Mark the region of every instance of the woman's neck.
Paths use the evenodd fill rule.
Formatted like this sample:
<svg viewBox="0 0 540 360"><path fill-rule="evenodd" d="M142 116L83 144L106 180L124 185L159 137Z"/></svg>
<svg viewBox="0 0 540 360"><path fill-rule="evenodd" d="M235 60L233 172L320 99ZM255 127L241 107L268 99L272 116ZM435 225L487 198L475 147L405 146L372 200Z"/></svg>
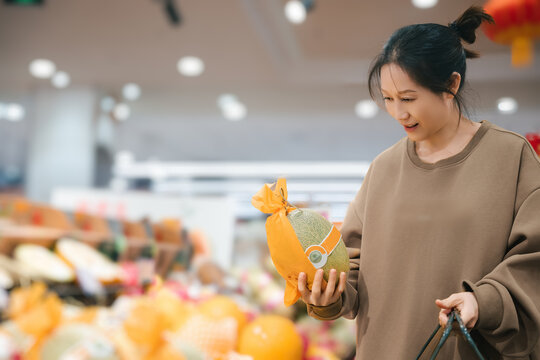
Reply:
<svg viewBox="0 0 540 360"><path fill-rule="evenodd" d="M442 128L441 130L428 139L416 142L416 153L421 160L428 163L433 163L448 158L457 154L465 148L481 125L480 123L476 123L466 118L462 117L457 123L454 123Z"/></svg>

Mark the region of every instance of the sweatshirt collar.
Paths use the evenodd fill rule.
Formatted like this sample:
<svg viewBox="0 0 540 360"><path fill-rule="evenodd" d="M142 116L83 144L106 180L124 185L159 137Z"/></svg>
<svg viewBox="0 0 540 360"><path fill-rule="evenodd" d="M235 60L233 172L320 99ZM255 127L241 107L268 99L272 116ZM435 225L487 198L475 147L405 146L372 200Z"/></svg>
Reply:
<svg viewBox="0 0 540 360"><path fill-rule="evenodd" d="M410 140L407 137L407 153L410 160L418 167L425 169L433 169L448 166L459 162L469 155L476 146L480 141L483 136L491 125L487 120L483 120L480 127L473 136L469 142L462 151L448 158L439 161L435 163L427 163L422 161L418 156L416 152L415 142Z"/></svg>

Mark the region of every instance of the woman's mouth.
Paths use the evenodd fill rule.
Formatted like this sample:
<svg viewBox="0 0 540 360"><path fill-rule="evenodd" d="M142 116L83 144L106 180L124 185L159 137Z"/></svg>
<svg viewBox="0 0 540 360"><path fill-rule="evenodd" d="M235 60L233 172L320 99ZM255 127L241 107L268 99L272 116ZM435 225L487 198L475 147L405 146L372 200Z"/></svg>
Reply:
<svg viewBox="0 0 540 360"><path fill-rule="evenodd" d="M405 131L409 132L413 131L417 128L418 124L419 123L415 123L415 124L408 125L404 125L404 127Z"/></svg>

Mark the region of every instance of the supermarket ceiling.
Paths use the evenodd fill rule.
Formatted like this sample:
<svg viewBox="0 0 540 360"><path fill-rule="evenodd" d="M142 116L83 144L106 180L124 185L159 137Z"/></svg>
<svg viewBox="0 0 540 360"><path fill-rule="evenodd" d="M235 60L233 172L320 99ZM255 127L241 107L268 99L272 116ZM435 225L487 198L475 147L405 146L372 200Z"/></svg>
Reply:
<svg viewBox="0 0 540 360"><path fill-rule="evenodd" d="M316 0L304 23L295 26L284 17L285 0L175 0L183 20L180 26L173 26L163 8L164 0L45 0L43 6L29 7L0 6L0 97L9 100L50 85L31 77L28 70L29 63L36 58L46 58L54 61L58 68L71 74L71 87L92 87L105 94L118 94L123 84L133 81L141 86L143 95L133 107L130 131L140 133L140 138L124 135L120 140L126 148L132 143L153 143L164 147L162 153L170 152L177 144L180 129L174 129L173 121L200 121L208 123L222 121L215 101L221 93L234 93L247 104L249 115L247 121L258 122L273 121L309 123L314 135L308 139L301 132L305 126L298 125L294 139L298 144L315 144L326 136L328 129L321 123L335 117L334 127L347 131L370 130L374 136L363 139L367 142L377 140L377 131L381 134L395 132L388 142L404 135L385 118L381 123L351 128L348 124L361 121L354 113L355 102L367 96L366 81L368 65L390 34L398 27L412 23L431 22L446 24L454 19L471 4L470 0L439 1L438 5L430 9L416 9L410 1ZM540 48L537 43L535 65L525 69L511 68L508 48L491 42L482 33L473 48L481 52L482 58L470 62L468 75L473 88L481 95L476 103L481 111L490 108L497 98L508 95L518 96L521 108L537 111L540 80ZM176 64L182 56L198 56L205 62L205 71L201 76L189 78L179 75ZM166 131L158 131L155 124L161 121L170 124ZM251 140L257 129L239 135ZM223 131L219 126L213 130L218 140ZM229 158L242 158L232 151ZM528 120L527 127L540 126ZM145 124L152 117L153 127Z"/></svg>
<svg viewBox="0 0 540 360"><path fill-rule="evenodd" d="M381 0L377 1L334 0L318 0L303 24L295 25L287 21L284 15L284 0L176 0L177 7L182 17L181 26L172 26L163 8L164 0L93 0L89 1L47 0L43 6L31 7L16 7L2 4L0 8L1 87L24 89L32 85L33 80L27 70L29 62L38 57L54 60L58 67L70 73L75 84L115 88L131 80L147 88L177 89L182 87L211 88L227 86L232 84L263 87L284 82L302 84L355 84L364 82L369 61L375 56L394 29L407 24L422 22L448 23L472 3L468 0L442 1L432 9L417 9L408 1ZM180 76L176 69L177 59L187 55L195 55L205 60L206 72L200 78L188 79ZM482 34L475 46L489 62L496 63L509 51L506 47L492 43ZM478 79L508 79L509 75L494 67L483 68L473 76ZM511 72L517 78L529 78L530 71Z"/></svg>

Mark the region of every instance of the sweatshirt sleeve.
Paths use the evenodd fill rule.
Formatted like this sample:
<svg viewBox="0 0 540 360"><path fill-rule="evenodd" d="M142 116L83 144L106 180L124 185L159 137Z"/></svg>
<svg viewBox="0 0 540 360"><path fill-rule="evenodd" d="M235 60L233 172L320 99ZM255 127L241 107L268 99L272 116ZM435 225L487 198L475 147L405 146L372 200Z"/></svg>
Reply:
<svg viewBox="0 0 540 360"><path fill-rule="evenodd" d="M341 297L336 303L326 306L315 306L307 303L308 314L313 317L320 320L333 320L342 316L349 319L354 319L358 311L358 296L357 287L359 276L360 252L363 225L362 216L371 170L370 168L355 199L350 204L341 229L341 233L348 252L350 269L347 278L346 288Z"/></svg>
<svg viewBox="0 0 540 360"><path fill-rule="evenodd" d="M475 293L479 308L479 317L475 327L489 343L503 355L511 357L522 357L540 349L540 186L540 162L530 146L526 144L522 151L521 164L516 196L516 203L514 211L514 221L511 229L506 253L501 263L491 272L475 284L466 280L463 287Z"/></svg>

